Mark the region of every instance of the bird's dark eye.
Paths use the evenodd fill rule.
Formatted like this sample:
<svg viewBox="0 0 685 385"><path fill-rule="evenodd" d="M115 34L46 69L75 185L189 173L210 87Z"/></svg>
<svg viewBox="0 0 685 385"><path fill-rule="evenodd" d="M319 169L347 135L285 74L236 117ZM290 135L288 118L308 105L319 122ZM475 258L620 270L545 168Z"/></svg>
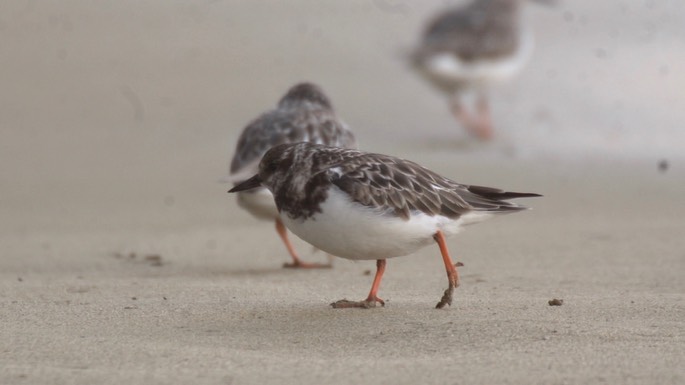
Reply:
<svg viewBox="0 0 685 385"><path fill-rule="evenodd" d="M272 173L276 171L278 167L278 162L271 160L273 161L270 161L265 164L264 171L268 173Z"/></svg>

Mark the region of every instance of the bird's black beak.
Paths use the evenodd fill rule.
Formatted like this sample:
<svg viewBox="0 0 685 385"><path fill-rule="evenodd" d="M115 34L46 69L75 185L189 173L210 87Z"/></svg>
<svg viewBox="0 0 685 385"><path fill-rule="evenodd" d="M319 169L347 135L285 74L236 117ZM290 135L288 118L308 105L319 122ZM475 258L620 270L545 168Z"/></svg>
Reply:
<svg viewBox="0 0 685 385"><path fill-rule="evenodd" d="M230 193L238 192L248 190L262 186L262 181L258 173L252 177L238 184L228 191Z"/></svg>

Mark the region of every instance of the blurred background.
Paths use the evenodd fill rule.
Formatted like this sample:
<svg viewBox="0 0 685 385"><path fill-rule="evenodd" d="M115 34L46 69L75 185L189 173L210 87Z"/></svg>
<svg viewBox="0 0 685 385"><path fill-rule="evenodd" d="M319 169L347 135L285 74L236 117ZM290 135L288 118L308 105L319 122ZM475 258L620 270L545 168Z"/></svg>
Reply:
<svg viewBox="0 0 685 385"><path fill-rule="evenodd" d="M201 222L211 226L224 223L230 197L216 181L225 174L239 133L251 119L273 106L291 84L305 80L319 83L332 99L340 116L354 129L362 148L441 165L446 174L463 182L458 171L481 162L544 162L560 170L573 162L614 163L619 167L643 164L656 169L658 161L667 160L671 168L683 164L685 141L685 6L680 0L563 0L553 7L527 6L525 14L536 36L536 51L519 77L490 91L497 138L489 145L470 142L450 114L443 97L411 71L405 57L418 40L427 19L454 1L367 0L363 1L270 1L262 0L202 1L132 0L110 1L55 1L5 0L0 7L0 230L17 235L40 229L98 228L107 231L149 226L183 228ZM496 186L502 183L484 178L478 182ZM429 160L427 154L439 154L441 160ZM452 171L452 160L460 167Z"/></svg>

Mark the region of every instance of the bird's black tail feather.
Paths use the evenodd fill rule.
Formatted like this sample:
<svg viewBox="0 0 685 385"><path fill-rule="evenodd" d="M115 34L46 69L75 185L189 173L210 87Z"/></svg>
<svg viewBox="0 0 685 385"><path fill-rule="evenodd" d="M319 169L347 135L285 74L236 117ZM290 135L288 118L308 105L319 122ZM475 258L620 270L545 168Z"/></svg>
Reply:
<svg viewBox="0 0 685 385"><path fill-rule="evenodd" d="M518 198L535 197L541 197L542 195L534 193L529 193L509 192L494 188L479 186L468 186L468 191L472 193L483 197L488 199L497 200L505 200Z"/></svg>

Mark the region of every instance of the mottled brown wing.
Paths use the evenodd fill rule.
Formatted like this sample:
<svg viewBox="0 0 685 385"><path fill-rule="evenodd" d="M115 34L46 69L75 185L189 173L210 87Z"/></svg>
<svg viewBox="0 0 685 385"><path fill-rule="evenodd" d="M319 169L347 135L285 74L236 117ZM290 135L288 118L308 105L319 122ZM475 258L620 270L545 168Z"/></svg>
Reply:
<svg viewBox="0 0 685 385"><path fill-rule="evenodd" d="M250 123L242 132L237 143L235 152L230 167L230 174L234 174L241 171L246 167L250 167L254 170L247 170L253 173L257 172L257 165L264 153L274 146L291 141L301 135L293 124L292 120L285 117L277 111L272 111L262 115Z"/></svg>
<svg viewBox="0 0 685 385"><path fill-rule="evenodd" d="M461 196L460 192L468 192L465 187L442 177L435 173L412 162L392 157L375 154L362 154L353 161L348 161L341 165L329 168L329 177L332 183L345 192L350 195L351 199L365 206L376 208L384 212L398 216L404 219L409 219L411 212L419 211L429 215L441 215L451 218L456 218L473 209Z"/></svg>
<svg viewBox="0 0 685 385"><path fill-rule="evenodd" d="M506 201L508 199L539 196L538 194L509 192L488 187L463 185L446 178L413 162L385 155L360 153L358 157L328 168L328 177L334 185L351 196L352 200L366 206L376 208L384 212L395 215L407 220L412 212L422 212L430 216L439 215L454 219L470 211L484 211L496 213L504 213L526 209L526 208Z"/></svg>
<svg viewBox="0 0 685 385"><path fill-rule="evenodd" d="M352 148L356 147L356 142L353 135L344 124L340 122L334 114L328 110L322 109L320 110L298 111L287 111L275 110L264 114L252 122L245 128L238 141L235 153L230 166L230 173L235 174L244 171L250 171L247 173L256 173L259 160L270 148L283 143L309 142L334 146ZM251 170L243 170L247 166Z"/></svg>
<svg viewBox="0 0 685 385"><path fill-rule="evenodd" d="M429 24L423 39L422 48L415 54L419 57L431 55L442 52L451 53L464 60L471 60L479 58L494 58L509 55L516 49L518 42L517 34L518 22L515 6L499 2L475 2L465 7L447 11L441 14Z"/></svg>
<svg viewBox="0 0 685 385"><path fill-rule="evenodd" d="M307 141L311 143L343 148L356 149L357 145L355 137L345 124L340 121L333 113L323 111L312 118L311 121L306 124L307 128L308 137Z"/></svg>
<svg viewBox="0 0 685 385"><path fill-rule="evenodd" d="M331 126L330 130L333 134L332 137L334 139L328 142L324 142L321 144L338 147L352 149L357 149L358 145L355 137L351 130L343 123L336 119L337 120L331 120L330 123L325 126Z"/></svg>

